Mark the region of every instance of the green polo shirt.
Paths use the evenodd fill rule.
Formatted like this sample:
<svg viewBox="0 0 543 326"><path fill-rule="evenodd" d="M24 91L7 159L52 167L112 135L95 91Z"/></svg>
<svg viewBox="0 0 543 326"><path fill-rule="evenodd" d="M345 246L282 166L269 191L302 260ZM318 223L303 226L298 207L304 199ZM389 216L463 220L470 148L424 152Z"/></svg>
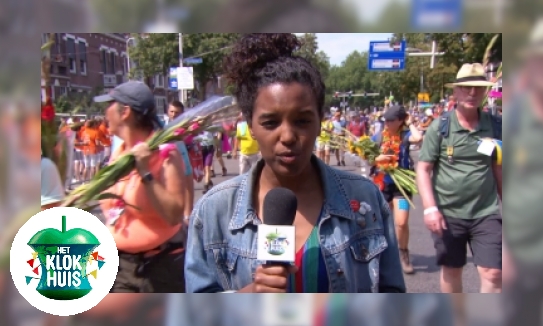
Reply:
<svg viewBox="0 0 543 326"><path fill-rule="evenodd" d="M512 107L504 112L507 117L504 121L504 132L507 132L507 155L504 155L504 167L508 168L504 176L504 182L508 185L503 189L504 195L504 200L503 210L504 236L507 244L514 256L521 261L534 264L543 264L543 151L541 151L541 141L543 137L543 123L536 116L526 100L520 107Z"/></svg>
<svg viewBox="0 0 543 326"><path fill-rule="evenodd" d="M493 138L492 121L490 115L481 112L479 124L475 131L470 131L461 126L454 111L450 116L449 136L440 140L439 128L440 118L433 121L425 135L420 154L419 161L435 163L432 177L434 194L437 205L444 216L465 219L475 219L499 213L499 208L496 182L492 170L492 157L477 152L479 139L486 137ZM453 162L448 162L447 147L453 147Z"/></svg>

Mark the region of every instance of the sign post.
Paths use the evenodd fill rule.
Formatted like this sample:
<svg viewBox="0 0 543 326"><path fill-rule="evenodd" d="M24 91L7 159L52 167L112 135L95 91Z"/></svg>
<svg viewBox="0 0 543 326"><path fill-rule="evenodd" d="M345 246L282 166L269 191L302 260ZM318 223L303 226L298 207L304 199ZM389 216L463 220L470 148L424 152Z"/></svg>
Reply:
<svg viewBox="0 0 543 326"><path fill-rule="evenodd" d="M401 71L405 69L406 51L406 41L403 41L392 44L388 41L371 41L369 50L368 67L368 71Z"/></svg>

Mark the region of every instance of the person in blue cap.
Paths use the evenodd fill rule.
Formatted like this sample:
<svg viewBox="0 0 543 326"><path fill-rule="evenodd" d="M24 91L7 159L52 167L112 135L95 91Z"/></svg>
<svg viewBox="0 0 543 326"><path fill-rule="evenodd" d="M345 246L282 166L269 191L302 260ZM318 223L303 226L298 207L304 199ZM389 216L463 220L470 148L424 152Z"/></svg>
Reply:
<svg viewBox="0 0 543 326"><path fill-rule="evenodd" d="M107 192L112 193L122 198L122 200L102 200L100 204L108 225L117 245L120 262L116 280L111 292L139 293L144 292L184 292L185 286L183 279L184 252L185 248L182 239L182 224L186 206L186 185L183 159L176 147L165 153L151 150L146 142L155 131L162 128L162 123L156 112L154 95L146 84L136 81L129 81L116 87L106 95L95 97L95 102L106 102L105 117L108 121L111 133L119 137L123 142L111 156L112 163L124 154L130 153L135 156L136 167L128 176L117 181Z"/></svg>

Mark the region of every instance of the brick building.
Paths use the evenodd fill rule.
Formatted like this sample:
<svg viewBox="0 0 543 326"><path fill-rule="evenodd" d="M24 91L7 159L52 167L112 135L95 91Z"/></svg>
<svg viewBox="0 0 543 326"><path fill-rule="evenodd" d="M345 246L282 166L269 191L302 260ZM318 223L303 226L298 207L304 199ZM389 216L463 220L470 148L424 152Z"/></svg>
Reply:
<svg viewBox="0 0 543 326"><path fill-rule="evenodd" d="M94 95L104 93L127 80L129 64L127 50L130 40L128 34L122 33L55 33L55 43L51 49L51 79L53 99L65 95L84 92ZM153 78L149 78L145 81L153 90L155 97L158 112L164 112L168 101L177 96L177 92L167 90L168 85L166 77L158 75ZM42 44L46 42L48 34L43 34Z"/></svg>

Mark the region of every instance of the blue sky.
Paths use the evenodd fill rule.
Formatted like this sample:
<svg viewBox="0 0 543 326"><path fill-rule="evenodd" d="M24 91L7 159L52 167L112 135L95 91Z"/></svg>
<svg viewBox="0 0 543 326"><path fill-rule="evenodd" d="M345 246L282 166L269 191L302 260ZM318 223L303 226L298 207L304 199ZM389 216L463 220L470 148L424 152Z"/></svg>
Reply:
<svg viewBox="0 0 543 326"><path fill-rule="evenodd" d="M356 50L360 52L368 50L370 41L386 40L392 36L392 33L316 33L319 49L325 52L330 58L330 63L333 65L340 65L350 53Z"/></svg>

